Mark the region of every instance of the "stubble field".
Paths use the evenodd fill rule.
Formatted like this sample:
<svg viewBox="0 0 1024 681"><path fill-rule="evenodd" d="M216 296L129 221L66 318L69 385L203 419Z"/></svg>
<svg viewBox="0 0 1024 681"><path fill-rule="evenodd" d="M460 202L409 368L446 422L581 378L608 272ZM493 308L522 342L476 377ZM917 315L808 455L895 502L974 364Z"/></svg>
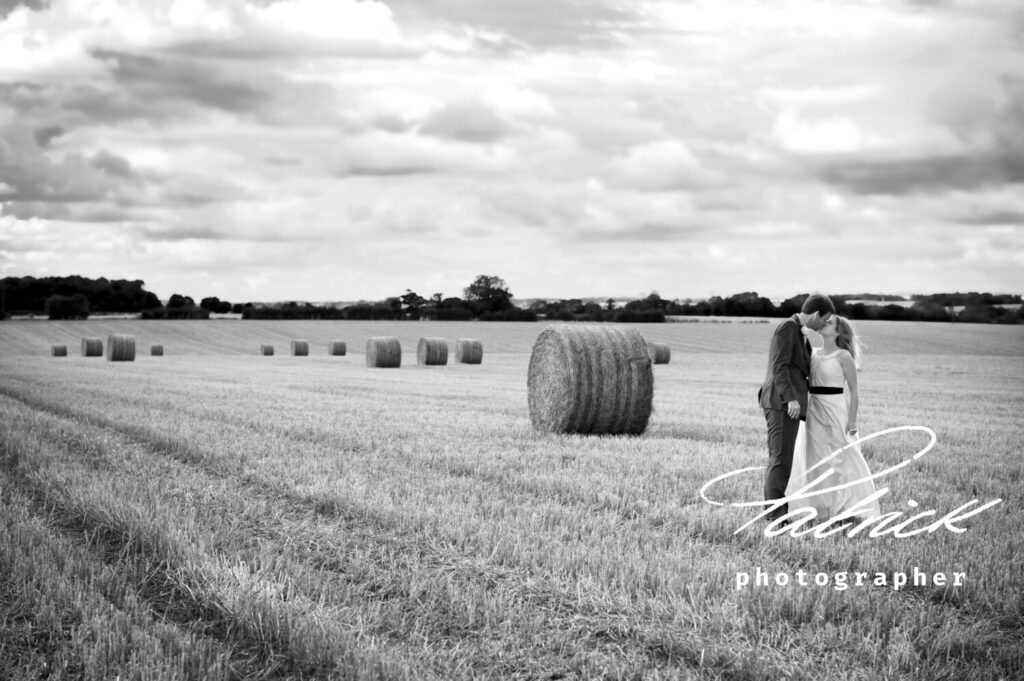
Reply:
<svg viewBox="0 0 1024 681"><path fill-rule="evenodd" d="M764 537L762 524L734 533L755 511L707 504L697 491L723 472L765 464L764 422L756 401L773 324L711 323L639 325L646 339L671 345L672 363L655 366L654 415L643 437L539 436L530 427L525 384L531 345L544 324L88 321L3 323L0 328L0 665L3 678L276 679L620 678L625 679L1014 679L1024 676L1024 481L1024 328L877 322L857 325L869 348L861 378L861 432L911 425L932 428L938 443L924 458L884 480L883 512L937 510L939 516L973 500L1002 502L962 523L965 533L942 530L913 537ZM481 338L483 364L416 367L416 340L424 336ZM923 433L900 433L864 445L872 470L900 463L928 443ZM139 346L135 363L79 357L80 338L132 332ZM401 369L369 369L361 355L368 336L398 334L405 352ZM713 489L723 500L757 500L761 494L761 472L752 472ZM965 572L964 584L892 587L892 574ZM737 589L737 573L772 575L770 585ZM870 573L862 586L836 589L835 574ZM287 356L291 338L309 339L311 357ZM327 357L327 341L347 340L348 356ZM50 343L67 343L69 358L48 357ZM277 357L256 354L263 342L276 344ZM149 344L163 343L165 357L149 357ZM886 586L872 584L878 572L890 575ZM831 578L823 587L812 582L818 572ZM802 569L812 583L795 584Z"/></svg>

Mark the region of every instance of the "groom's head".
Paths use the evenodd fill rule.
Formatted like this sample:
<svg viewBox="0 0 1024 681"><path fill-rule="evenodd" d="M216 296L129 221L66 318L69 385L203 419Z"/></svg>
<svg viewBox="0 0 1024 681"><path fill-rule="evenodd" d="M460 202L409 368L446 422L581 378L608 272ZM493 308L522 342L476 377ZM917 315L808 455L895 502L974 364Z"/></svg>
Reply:
<svg viewBox="0 0 1024 681"><path fill-rule="evenodd" d="M831 300L827 296L820 294L811 294L804 302L801 309L801 315L803 323L808 327L815 331L819 330L835 312L835 308Z"/></svg>

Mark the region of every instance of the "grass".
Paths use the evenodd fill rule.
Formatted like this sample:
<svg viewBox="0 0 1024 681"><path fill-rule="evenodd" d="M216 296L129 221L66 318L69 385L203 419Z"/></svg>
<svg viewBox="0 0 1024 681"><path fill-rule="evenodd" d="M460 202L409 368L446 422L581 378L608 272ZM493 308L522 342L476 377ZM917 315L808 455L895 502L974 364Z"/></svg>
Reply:
<svg viewBox="0 0 1024 681"><path fill-rule="evenodd" d="M862 376L862 432L903 425L928 425L939 437L935 451L891 480L882 511L905 510L908 498L944 513L972 499L1004 501L967 522L963 535L944 531L908 539L836 538L818 541L733 532L752 512L704 504L696 491L716 474L765 463L763 423L755 399L772 325L652 325L641 332L673 347L672 364L655 367L654 415L643 437L537 436L529 426L525 372L539 325L451 325L239 322L155 323L121 321L90 327L31 322L0 327L0 600L0 677L11 678L301 679L507 678L738 679L1011 679L1024 675L1024 559L1021 552L1024 451L1024 332L1003 327L887 324L862 325L870 350ZM257 344L304 336L317 349L337 337L360 349L368 336L398 333L408 349L423 335L457 338L469 328L488 350L484 364L374 371L358 356L258 357ZM910 572L966 572L962 587L768 587L736 590L737 572ZM113 325L147 343L160 336L168 355L116 365L76 356L57 362L44 354L58 335L103 335ZM919 435L870 442L864 449L873 469L898 462L925 444ZM761 477L752 473L715 490L730 498L757 499ZM206 328L219 354L192 345Z"/></svg>

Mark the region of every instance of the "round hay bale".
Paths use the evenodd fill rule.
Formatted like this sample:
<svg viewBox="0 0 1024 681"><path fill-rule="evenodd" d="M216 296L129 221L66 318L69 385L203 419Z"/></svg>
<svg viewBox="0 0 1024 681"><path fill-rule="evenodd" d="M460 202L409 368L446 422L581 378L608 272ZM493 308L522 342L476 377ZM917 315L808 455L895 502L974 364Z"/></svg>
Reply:
<svg viewBox="0 0 1024 681"><path fill-rule="evenodd" d="M328 344L328 355L333 356L345 356L347 352L347 346L345 342L341 341L330 341Z"/></svg>
<svg viewBox="0 0 1024 681"><path fill-rule="evenodd" d="M371 337L367 342L366 351L366 363L368 367L381 368L396 368L401 366L401 347L399 339L394 336Z"/></svg>
<svg viewBox="0 0 1024 681"><path fill-rule="evenodd" d="M670 346L664 343L656 342L651 342L649 345L649 352L651 359L654 364L667 364L670 362L671 354Z"/></svg>
<svg viewBox="0 0 1024 681"><path fill-rule="evenodd" d="M264 356L274 356L274 346L270 344L260 344L260 354Z"/></svg>
<svg viewBox="0 0 1024 681"><path fill-rule="evenodd" d="M309 352L309 345L307 340L292 340L290 345L291 349L291 354L294 356L308 356Z"/></svg>
<svg viewBox="0 0 1024 681"><path fill-rule="evenodd" d="M108 361L134 361L136 352L134 335L124 334L109 334L107 341L107 357Z"/></svg>
<svg viewBox="0 0 1024 681"><path fill-rule="evenodd" d="M441 365L446 365L448 357L448 347L447 342L444 338L434 337L424 337L419 340L417 351L417 356L418 364L430 366Z"/></svg>
<svg viewBox="0 0 1024 681"><path fill-rule="evenodd" d="M477 339L461 338L456 340L455 351L455 360L458 363L475 364L481 364L482 360L483 352L482 342Z"/></svg>
<svg viewBox="0 0 1024 681"><path fill-rule="evenodd" d="M81 345L82 355L86 357L103 357L103 342L101 338L83 338Z"/></svg>
<svg viewBox="0 0 1024 681"><path fill-rule="evenodd" d="M55 357L66 357L68 354L66 345L51 345L51 355Z"/></svg>
<svg viewBox="0 0 1024 681"><path fill-rule="evenodd" d="M151 345L150 352L151 356L163 356L164 353L163 346L158 344L154 344L156 345Z"/></svg>
<svg viewBox="0 0 1024 681"><path fill-rule="evenodd" d="M653 394L653 369L646 342L635 328L563 325L547 327L539 335L532 350L528 373L528 399L531 421L535 429L542 432L594 434L640 434L645 430L652 410Z"/></svg>

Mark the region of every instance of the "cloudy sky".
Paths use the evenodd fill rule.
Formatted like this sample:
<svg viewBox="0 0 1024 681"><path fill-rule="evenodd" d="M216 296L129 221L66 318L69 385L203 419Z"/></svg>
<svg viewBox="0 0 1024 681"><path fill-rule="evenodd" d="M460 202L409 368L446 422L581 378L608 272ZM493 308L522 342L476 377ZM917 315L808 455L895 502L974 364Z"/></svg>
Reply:
<svg viewBox="0 0 1024 681"><path fill-rule="evenodd" d="M653 290L670 299L754 290L776 299L807 291L917 293L964 290L1024 293L1024 7L1019 0L218 0L0 0L0 276L61 275L143 279L162 298L174 293L231 300L374 300L403 293L459 295L478 273L502 276L517 297L642 296Z"/></svg>

